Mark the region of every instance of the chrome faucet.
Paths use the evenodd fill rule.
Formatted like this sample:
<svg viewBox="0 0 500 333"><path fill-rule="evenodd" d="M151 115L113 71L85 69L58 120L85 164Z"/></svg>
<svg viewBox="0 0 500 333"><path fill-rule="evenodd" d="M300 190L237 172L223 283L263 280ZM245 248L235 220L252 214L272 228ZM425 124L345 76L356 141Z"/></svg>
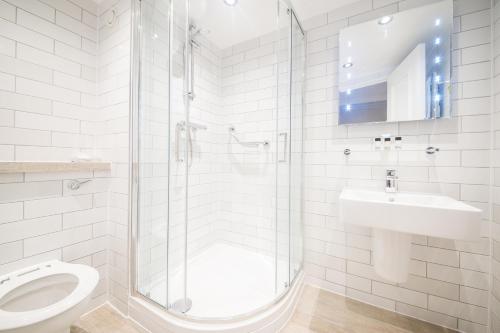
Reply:
<svg viewBox="0 0 500 333"><path fill-rule="evenodd" d="M385 191L388 193L393 193L397 192L397 181L398 177L396 175L396 170L394 169L387 169L386 172L386 182Z"/></svg>

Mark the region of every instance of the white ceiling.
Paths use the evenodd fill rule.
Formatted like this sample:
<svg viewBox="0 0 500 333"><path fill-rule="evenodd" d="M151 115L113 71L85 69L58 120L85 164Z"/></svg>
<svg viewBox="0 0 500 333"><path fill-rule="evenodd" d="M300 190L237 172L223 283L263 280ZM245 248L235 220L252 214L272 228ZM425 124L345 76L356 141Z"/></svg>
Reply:
<svg viewBox="0 0 500 333"><path fill-rule="evenodd" d="M277 4L276 0L240 0L236 6L230 7L224 4L223 0L190 0L191 12L191 19L200 27L211 32L205 36L221 49L224 49L235 44L261 36L276 30L277 22ZM319 14L324 13L359 0L287 0L291 2L298 16L302 21Z"/></svg>
<svg viewBox="0 0 500 333"><path fill-rule="evenodd" d="M292 4L294 9L301 20L304 20L323 13L331 11L337 8L351 4L360 1L358 0L290 0Z"/></svg>

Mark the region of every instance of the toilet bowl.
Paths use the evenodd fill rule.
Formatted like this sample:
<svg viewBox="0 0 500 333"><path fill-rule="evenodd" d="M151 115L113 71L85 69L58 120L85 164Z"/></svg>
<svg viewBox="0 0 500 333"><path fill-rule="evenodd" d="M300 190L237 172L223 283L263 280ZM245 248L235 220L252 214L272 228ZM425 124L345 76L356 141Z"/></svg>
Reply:
<svg viewBox="0 0 500 333"><path fill-rule="evenodd" d="M0 333L69 333L71 324L75 321L86 311L91 295L99 280L99 274L93 267L77 264L69 264L54 260L19 270L0 277Z"/></svg>

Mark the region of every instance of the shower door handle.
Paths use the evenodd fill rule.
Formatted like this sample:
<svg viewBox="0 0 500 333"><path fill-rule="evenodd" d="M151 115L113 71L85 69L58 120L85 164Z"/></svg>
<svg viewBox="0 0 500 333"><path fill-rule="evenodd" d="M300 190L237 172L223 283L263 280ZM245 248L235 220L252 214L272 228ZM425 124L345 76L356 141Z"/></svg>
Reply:
<svg viewBox="0 0 500 333"><path fill-rule="evenodd" d="M188 86L187 84L188 92L187 90L186 95L190 100L194 100L195 96L194 88L195 84L194 82L195 78L194 73L194 67L195 63L194 58L194 48L193 41L189 42L188 52L188 56L189 60L187 65L188 67L188 71L187 76Z"/></svg>
<svg viewBox="0 0 500 333"><path fill-rule="evenodd" d="M177 123L176 125L175 134L175 158L177 162L181 162L185 161L180 157L180 149L181 133L184 129L184 127L181 123Z"/></svg>
<svg viewBox="0 0 500 333"><path fill-rule="evenodd" d="M278 147L282 147L282 151L280 153L279 148L277 153L278 153L280 157L278 158L278 162L282 163L287 162L287 154L288 138L288 134L287 132L283 132L278 134Z"/></svg>

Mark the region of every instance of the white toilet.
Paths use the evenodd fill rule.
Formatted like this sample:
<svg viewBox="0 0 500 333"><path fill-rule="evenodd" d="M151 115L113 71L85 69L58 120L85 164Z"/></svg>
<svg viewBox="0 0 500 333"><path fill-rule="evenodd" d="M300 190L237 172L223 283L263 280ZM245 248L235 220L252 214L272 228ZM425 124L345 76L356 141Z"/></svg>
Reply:
<svg viewBox="0 0 500 333"><path fill-rule="evenodd" d="M93 267L77 264L69 264L54 260L19 270L0 277L0 333L69 333L71 324L79 318L86 310L92 292L95 288L99 279L99 274Z"/></svg>

